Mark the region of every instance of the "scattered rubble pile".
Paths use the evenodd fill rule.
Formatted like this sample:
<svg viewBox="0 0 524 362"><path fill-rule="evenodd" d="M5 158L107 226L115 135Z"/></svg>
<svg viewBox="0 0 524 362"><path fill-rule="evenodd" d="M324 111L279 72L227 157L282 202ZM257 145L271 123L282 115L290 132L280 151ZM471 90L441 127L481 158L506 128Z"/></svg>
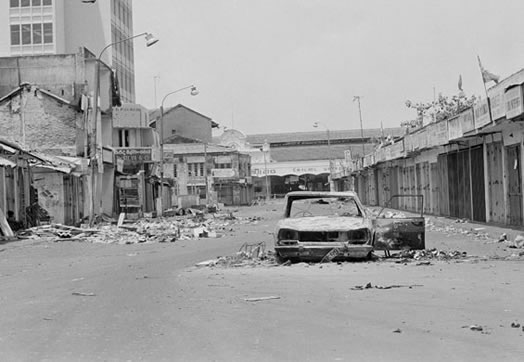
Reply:
<svg viewBox="0 0 524 362"><path fill-rule="evenodd" d="M420 260L432 260L430 259L438 260L450 260L463 259L468 257L467 252L463 251L446 251L440 250L433 248L434 249L414 250L404 250L392 255L392 258L405 260L409 261L410 259L419 261Z"/></svg>
<svg viewBox="0 0 524 362"><path fill-rule="evenodd" d="M450 226L445 224L441 226L435 224L433 220L429 218L425 218L426 231L427 230L444 233L449 235L454 234L454 235L459 234L474 237L477 239L482 239L487 240L492 238L488 233L484 232L485 228L482 227L470 228L469 229L465 228ZM465 223L464 219L457 219L455 223Z"/></svg>
<svg viewBox="0 0 524 362"><path fill-rule="evenodd" d="M55 241L85 241L95 243L107 243L124 244L147 243L174 242L178 240L185 240L203 238L217 238L228 232L234 232L234 225L245 224L254 224L261 220L260 216L243 218L234 216L232 212L217 214L206 214L196 211L183 216L140 219L132 223L126 223L119 226L114 223L105 222L91 228L85 227L75 227L58 224L44 225L31 228L18 233L18 238L35 239L40 238Z"/></svg>
<svg viewBox="0 0 524 362"><path fill-rule="evenodd" d="M257 266L267 266L278 265L275 258L274 252L266 249L265 242L250 244L245 242L238 252L232 256L223 256L213 259L201 262L196 264L197 267L234 267Z"/></svg>

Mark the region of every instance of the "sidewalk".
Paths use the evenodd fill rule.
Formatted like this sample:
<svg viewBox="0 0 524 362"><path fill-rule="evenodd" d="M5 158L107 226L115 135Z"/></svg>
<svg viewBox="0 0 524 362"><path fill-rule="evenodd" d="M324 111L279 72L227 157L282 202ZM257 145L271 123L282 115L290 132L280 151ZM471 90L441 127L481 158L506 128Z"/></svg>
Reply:
<svg viewBox="0 0 524 362"><path fill-rule="evenodd" d="M513 248L509 246L514 245L515 238L519 235L524 235L524 231L519 229L504 226L473 222L469 220L430 215L424 215L426 222L426 249L452 250L465 251L470 255L493 258L521 257L520 253L524 253L524 248ZM407 216L416 216L420 214L406 211L387 208L383 211L395 214L403 214ZM365 206L374 213L380 211L381 207L375 206ZM505 240L502 236L506 234Z"/></svg>

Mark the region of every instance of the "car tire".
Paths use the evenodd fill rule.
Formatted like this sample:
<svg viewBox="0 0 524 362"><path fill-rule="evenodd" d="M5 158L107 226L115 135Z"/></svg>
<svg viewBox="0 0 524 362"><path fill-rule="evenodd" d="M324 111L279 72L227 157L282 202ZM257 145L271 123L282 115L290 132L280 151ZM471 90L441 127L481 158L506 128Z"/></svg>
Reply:
<svg viewBox="0 0 524 362"><path fill-rule="evenodd" d="M276 253L275 254L275 260L277 264L282 264L286 263L289 259L282 257L278 252Z"/></svg>

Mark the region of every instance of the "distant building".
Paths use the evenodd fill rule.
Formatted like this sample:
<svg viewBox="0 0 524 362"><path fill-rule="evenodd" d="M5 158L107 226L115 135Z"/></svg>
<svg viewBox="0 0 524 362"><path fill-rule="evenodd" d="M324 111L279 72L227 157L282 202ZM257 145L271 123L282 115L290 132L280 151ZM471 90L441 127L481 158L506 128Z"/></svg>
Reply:
<svg viewBox="0 0 524 362"><path fill-rule="evenodd" d="M10 0L0 2L0 57L54 54L76 53L79 47L85 47L97 56L106 45L133 36L132 7L132 0L103 0L92 3L85 3L79 0ZM104 52L103 61L115 68L121 91L121 96L124 102L135 102L135 96L134 53L132 40L111 46Z"/></svg>
<svg viewBox="0 0 524 362"><path fill-rule="evenodd" d="M165 167L166 177L176 180L174 196L178 199L173 203L181 206L184 197L193 195L203 203L206 198L209 204L218 202L227 205L249 205L253 198L253 189L251 173L251 161L249 155L231 148L199 143L186 143L182 144L168 144L164 145L165 159Z"/></svg>
<svg viewBox="0 0 524 362"><path fill-rule="evenodd" d="M202 114L179 103L177 106L170 108L164 110L163 123L163 134L160 130L160 127L157 127L157 122L160 123L160 112L158 109L150 112L151 126L158 129L159 134L163 135L163 142L172 144L198 141L201 142L212 142L212 128L217 128L218 124L209 117Z"/></svg>
<svg viewBox="0 0 524 362"><path fill-rule="evenodd" d="M331 130L328 137L327 131L281 133L246 135L236 130L227 130L220 136L215 138L215 143L225 146L231 147L251 155L252 163L251 174L253 178L255 196L263 197L267 195L266 188L270 189L269 194L283 196L289 191L304 190L346 190L350 187L347 183L347 159L362 157L363 153L367 154L371 152L379 145L382 138L397 139L405 133L404 127L382 129L364 129L362 138L360 129L354 130Z"/></svg>

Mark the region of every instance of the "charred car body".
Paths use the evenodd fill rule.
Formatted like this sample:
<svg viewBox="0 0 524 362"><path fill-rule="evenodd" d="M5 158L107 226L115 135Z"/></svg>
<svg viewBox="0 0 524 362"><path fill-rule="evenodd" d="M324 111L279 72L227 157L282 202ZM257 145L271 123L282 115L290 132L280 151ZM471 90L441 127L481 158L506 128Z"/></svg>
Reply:
<svg viewBox="0 0 524 362"><path fill-rule="evenodd" d="M413 220L413 218L398 218L372 217L361 203L357 195L353 192L321 192L299 191L286 194L284 218L278 222L275 234L275 251L278 258L282 260L301 261L327 261L371 257L373 250L389 250L409 248L424 249L424 218Z"/></svg>

